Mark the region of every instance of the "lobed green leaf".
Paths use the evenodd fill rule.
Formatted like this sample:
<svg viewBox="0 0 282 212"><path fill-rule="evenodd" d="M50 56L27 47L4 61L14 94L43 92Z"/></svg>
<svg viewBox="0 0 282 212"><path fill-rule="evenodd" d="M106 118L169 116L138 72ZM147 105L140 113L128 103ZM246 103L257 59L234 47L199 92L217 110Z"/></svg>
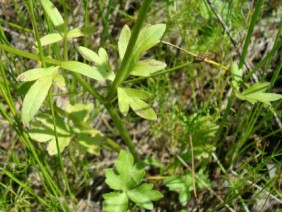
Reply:
<svg viewBox="0 0 282 212"><path fill-rule="evenodd" d="M94 108L94 105L92 103L88 104L87 104L78 103L74 105L68 104L66 106L66 111L71 115L77 119L82 121L85 122L88 120L91 111L92 112ZM91 133L93 133L92 131Z"/></svg>
<svg viewBox="0 0 282 212"><path fill-rule="evenodd" d="M112 189L117 190L121 190L125 191L127 190L126 185L126 183L124 179L120 177L121 176L116 173L115 173L113 169L106 169L105 171L105 175L106 179L105 181L108 186Z"/></svg>
<svg viewBox="0 0 282 212"><path fill-rule="evenodd" d="M100 48L98 52L98 54L91 50L85 47L80 46L78 49L78 50L83 57L85 59L91 62L94 62L97 67L99 72L102 74L105 79L108 79L112 81L114 80L115 76L114 72L112 70L111 66L109 62L108 55L104 48Z"/></svg>
<svg viewBox="0 0 282 212"><path fill-rule="evenodd" d="M153 189L153 185L151 184L143 184L127 192L128 198L134 202L141 207L146 209L151 210L153 209L153 205L152 201L156 201L161 199L164 196L160 192L156 190L151 190Z"/></svg>
<svg viewBox="0 0 282 212"><path fill-rule="evenodd" d="M129 107L131 107L134 112L139 116L146 119L152 120L156 120L158 118L157 117L153 109L146 103L141 99L146 99L150 97L150 94L144 91L137 90L129 88L123 88L119 87L117 90L118 96L118 102L119 108L121 112L125 117L129 111Z"/></svg>
<svg viewBox="0 0 282 212"><path fill-rule="evenodd" d="M103 197L105 200L103 203L103 210L107 212L126 212L126 210L128 207L128 199L126 194L124 193L112 192L110 193L104 194Z"/></svg>
<svg viewBox="0 0 282 212"><path fill-rule="evenodd" d="M80 133L76 138L76 145L80 151L84 152L86 151L91 154L93 154L99 156L100 154L100 147L102 144L105 138L99 133L92 134Z"/></svg>

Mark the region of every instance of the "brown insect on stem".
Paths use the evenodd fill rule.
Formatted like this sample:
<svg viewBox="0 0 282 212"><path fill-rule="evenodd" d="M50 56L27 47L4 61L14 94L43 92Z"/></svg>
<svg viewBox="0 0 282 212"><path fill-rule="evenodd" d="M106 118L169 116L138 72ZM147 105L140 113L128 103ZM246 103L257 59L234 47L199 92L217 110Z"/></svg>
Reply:
<svg viewBox="0 0 282 212"><path fill-rule="evenodd" d="M199 55L195 56L194 61L193 59L193 63L199 63L204 61L209 58L212 54L213 53L207 52L206 53Z"/></svg>

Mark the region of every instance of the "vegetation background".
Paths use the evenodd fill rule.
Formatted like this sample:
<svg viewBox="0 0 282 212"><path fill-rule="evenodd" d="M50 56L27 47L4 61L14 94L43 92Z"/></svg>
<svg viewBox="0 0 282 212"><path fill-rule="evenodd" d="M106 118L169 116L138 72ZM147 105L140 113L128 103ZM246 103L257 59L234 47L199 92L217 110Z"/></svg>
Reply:
<svg viewBox="0 0 282 212"><path fill-rule="evenodd" d="M257 1L245 0L218 0L214 1L196 0L157 0L152 2L144 24L166 23L166 30L161 43L148 51L143 57L165 61L168 69L178 67L175 71L131 83L137 88L141 88L153 94L148 104L152 105L159 118L155 121L144 120L131 112L122 120L133 140L141 159L146 159L146 181L154 184L154 188L164 194L164 198L154 203L155 211L280 211L282 206L281 125L281 100L272 102L272 110L260 103L252 104L235 98L231 91L231 82L232 76L230 68L233 61L242 65L247 85L257 82L271 82L271 93L282 93L282 79L280 71L282 66L281 37L282 0ZM103 199L102 195L112 190L105 184L105 168L113 167L118 154L103 148L99 156L79 151L71 145L62 153L62 165L57 156L48 156L46 149L46 144L34 142L32 144L39 157L62 193L61 199L51 194L38 171L36 161L21 139L15 127L16 120L6 99L4 90L8 88L18 113L20 114L23 96L19 91L20 84L15 78L22 72L39 66L39 62L18 56L0 47L1 65L0 120L0 210L7 211L60 210L65 207L78 211L101 211ZM82 57L77 53L77 47L82 45L96 51L102 46L108 51L110 64L119 64L117 46L118 36L125 23L132 29L136 20L142 1L135 0L73 1L52 1L62 14L66 14L69 29L88 26L95 27L95 32L91 35L81 38L74 39L69 42L68 57L74 60L83 61ZM28 1L10 0L2 0L0 11L0 44L11 46L25 51L35 53L34 45L36 41L28 7ZM68 92L53 91L54 104L64 109L68 101L72 103L93 103L94 107L87 124L101 131L120 145L124 144L119 132L104 107L100 104L76 81L66 75ZM33 0L34 10L39 31L41 37L55 30L49 26L39 1ZM187 51L200 55L211 53L208 58L204 57L199 61ZM62 55L62 44L58 44L53 51ZM95 83L95 88L103 94L105 87ZM68 193L64 178L66 176L72 195ZM222 66L209 63L203 60L215 61ZM91 86L94 81L85 78ZM39 198L49 200L44 204ZM60 169L63 164L65 176ZM65 200L68 206L62 206ZM133 204L131 210L137 210ZM221 66L228 67L227 71Z"/></svg>

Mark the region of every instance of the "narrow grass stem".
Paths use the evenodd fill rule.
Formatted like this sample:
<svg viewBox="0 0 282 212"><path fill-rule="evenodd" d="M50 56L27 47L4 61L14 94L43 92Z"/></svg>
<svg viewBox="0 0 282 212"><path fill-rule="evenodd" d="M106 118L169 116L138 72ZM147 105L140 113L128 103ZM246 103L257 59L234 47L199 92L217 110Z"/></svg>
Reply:
<svg viewBox="0 0 282 212"><path fill-rule="evenodd" d="M253 15L251 21L248 31L245 41L243 49L240 60L239 64L239 68L242 68L246 58L248 50L248 48L251 42L252 35L257 19L259 15L259 12L263 4L263 0L258 0L256 3L256 7Z"/></svg>
<svg viewBox="0 0 282 212"><path fill-rule="evenodd" d="M5 169L1 168L0 169L4 174L5 174L11 179L21 186L25 191L29 193L37 199L38 199L39 202L45 205L48 205L48 203L38 195L32 191L32 188L31 188L24 183L20 180L16 178L13 174L14 173L12 173Z"/></svg>
<svg viewBox="0 0 282 212"><path fill-rule="evenodd" d="M216 133L214 140L215 143L217 143L220 137L221 134L222 136L222 131L224 127L228 117L230 110L231 110L234 98L234 97L233 93L229 99L228 98L228 103L223 115L222 119L220 123L220 125Z"/></svg>
<svg viewBox="0 0 282 212"><path fill-rule="evenodd" d="M38 61L41 61L41 57L35 54L31 53L18 49L2 44L0 44L0 50L2 50L13 54L18 56L22 56L22 57ZM56 65L60 65L62 61L47 57L43 57L45 62L51 64Z"/></svg>
<svg viewBox="0 0 282 212"><path fill-rule="evenodd" d="M74 196L71 191L68 179L64 169L64 165L63 165L61 153L58 139L57 130L56 118L55 115L54 108L52 100L52 93L50 90L48 94L49 100L49 106L51 110L52 119L53 123L53 126L55 138L57 151L58 159L61 170L63 177L68 193L72 200L73 198L74 200Z"/></svg>
<svg viewBox="0 0 282 212"><path fill-rule="evenodd" d="M160 41L163 43L171 46L181 50L189 54L194 57L200 56L194 53L184 49L175 45L165 41ZM229 71L228 67L227 67L216 62L212 60L208 59L204 59L204 61L211 64L222 68L227 71L228 69Z"/></svg>
<svg viewBox="0 0 282 212"><path fill-rule="evenodd" d="M33 9L33 4L31 0L26 1L28 2L28 6L31 17L31 20L33 27L36 39L39 51L39 56L41 63L42 61L42 65L45 69L46 65L45 63L43 49L41 44L39 32Z"/></svg>

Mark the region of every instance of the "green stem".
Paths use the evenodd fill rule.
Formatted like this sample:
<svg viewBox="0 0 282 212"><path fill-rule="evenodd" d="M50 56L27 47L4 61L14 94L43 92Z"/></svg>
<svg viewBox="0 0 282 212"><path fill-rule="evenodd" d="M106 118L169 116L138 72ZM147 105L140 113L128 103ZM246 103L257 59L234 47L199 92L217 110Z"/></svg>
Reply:
<svg viewBox="0 0 282 212"><path fill-rule="evenodd" d="M46 68L45 60L44 59L44 55L41 43L40 41L40 37L36 22L36 21L33 9L33 4L31 0L28 0L28 6L31 17L31 19L37 42L39 51L39 57L43 67Z"/></svg>
<svg viewBox="0 0 282 212"><path fill-rule="evenodd" d="M32 195L37 199L38 199L39 202L45 205L48 205L47 202L35 193L33 192L32 188L31 188L25 184L20 180L13 175L14 174L5 169L1 168L0 169L1 171L11 179L21 186L24 190Z"/></svg>
<svg viewBox="0 0 282 212"><path fill-rule="evenodd" d="M22 56L22 57L38 61L41 61L40 56L39 56L35 54L23 51L19 49L14 48L3 44L0 44L0 50L2 50L13 54L18 56ZM47 57L43 57L44 61L47 63L49 63L55 65L60 65L62 61L54 59Z"/></svg>
<svg viewBox="0 0 282 212"><path fill-rule="evenodd" d="M240 60L239 65L239 69L241 69L242 68L245 61L246 55L247 57L248 48L250 44L252 36L253 31L259 14L259 12L262 6L263 2L263 0L258 0L256 4L256 7L253 15L251 21L245 41L242 54Z"/></svg>
<svg viewBox="0 0 282 212"><path fill-rule="evenodd" d="M52 119L54 128L54 132L56 144L57 151L58 153L58 157L59 163L64 180L69 196L73 199L74 199L74 195L72 193L70 188L68 179L64 169L64 165L63 165L61 153L58 139L57 132L57 128L55 115L54 108L52 100L52 93L53 92L49 91L49 104L51 111Z"/></svg>
<svg viewBox="0 0 282 212"><path fill-rule="evenodd" d="M61 1L63 2L61 2L63 7L64 13L64 34L63 38L64 52L64 60L67 61L68 61L68 48L67 41L68 25L68 17L66 5L64 0Z"/></svg>
<svg viewBox="0 0 282 212"><path fill-rule="evenodd" d="M234 97L233 93L232 96L228 99L228 103L226 109L225 109L223 117L220 123L219 129L218 129L214 140L215 142L216 143L217 143L219 139L223 129L227 120L227 118L232 107L233 102L234 98Z"/></svg>
<svg viewBox="0 0 282 212"><path fill-rule="evenodd" d="M121 65L113 83L112 83L107 96L106 101L106 102L110 103L111 101L115 96L117 89L118 86L122 84L124 80L128 77L130 70L130 66L132 58L133 51L140 31L151 2L153 1L151 0L144 0L137 19L133 29L132 34L129 41L124 57L121 63Z"/></svg>
<svg viewBox="0 0 282 212"><path fill-rule="evenodd" d="M120 118L120 117L116 111L116 109L110 104L106 104L105 106L110 115L113 120L116 127L118 128L123 139L129 149L135 160L136 161L140 160L136 149L134 144L133 143L127 130L124 126Z"/></svg>

